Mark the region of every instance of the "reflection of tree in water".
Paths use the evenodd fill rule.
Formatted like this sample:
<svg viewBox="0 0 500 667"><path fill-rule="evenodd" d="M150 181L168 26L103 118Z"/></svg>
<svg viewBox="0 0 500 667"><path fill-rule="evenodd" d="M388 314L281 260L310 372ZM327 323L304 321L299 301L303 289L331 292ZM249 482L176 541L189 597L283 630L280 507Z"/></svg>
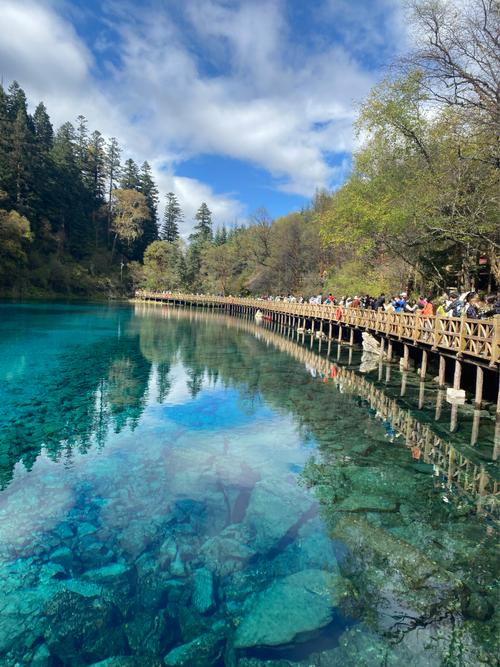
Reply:
<svg viewBox="0 0 500 667"><path fill-rule="evenodd" d="M129 357L121 357L112 361L108 373L108 377L105 387L105 395L115 422L115 429L118 433L129 421L132 427L137 424L146 402L145 394L147 389L150 367L141 355L135 358Z"/></svg>
<svg viewBox="0 0 500 667"><path fill-rule="evenodd" d="M55 368L38 379L36 391L32 396L22 392L22 399L14 405L13 413L0 418L2 441L0 464L0 487L5 487L11 479L14 466L20 460L29 471L43 448L51 458L55 459L63 455L70 459L75 448L84 454L94 441L103 447L110 427L119 432L126 424L135 427L143 410L151 365L138 350L139 336L135 336L99 342L62 357Z"/></svg>
<svg viewBox="0 0 500 667"><path fill-rule="evenodd" d="M157 374L157 379L158 401L162 404L166 399L171 389L172 384L170 376L171 367L171 363L168 361L163 361L158 363L156 368Z"/></svg>

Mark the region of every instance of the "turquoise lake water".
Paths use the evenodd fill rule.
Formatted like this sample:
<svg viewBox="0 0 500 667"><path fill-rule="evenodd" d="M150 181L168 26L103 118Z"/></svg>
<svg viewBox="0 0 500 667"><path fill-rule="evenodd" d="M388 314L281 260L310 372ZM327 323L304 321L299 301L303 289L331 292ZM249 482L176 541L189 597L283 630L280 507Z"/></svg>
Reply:
<svg viewBox="0 0 500 667"><path fill-rule="evenodd" d="M494 419L487 409L476 415L469 406L459 408L457 433L448 432L452 409L445 401L436 413L439 391L430 383L424 387L409 373L403 398L399 366L384 368L362 361L359 350L318 350L318 343L299 342L246 320L164 307L44 304L2 304L0 312L0 666L201 667L273 667L492 666L498 664L498 526L493 492L499 469L493 461Z"/></svg>

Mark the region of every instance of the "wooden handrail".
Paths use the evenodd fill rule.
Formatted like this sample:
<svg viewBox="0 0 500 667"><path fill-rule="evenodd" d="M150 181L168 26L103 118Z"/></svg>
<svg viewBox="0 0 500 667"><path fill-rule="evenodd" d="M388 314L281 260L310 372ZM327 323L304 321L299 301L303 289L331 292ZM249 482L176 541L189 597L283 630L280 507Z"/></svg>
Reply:
<svg viewBox="0 0 500 667"><path fill-rule="evenodd" d="M356 308L339 308L342 314L340 318L335 317L339 307L329 304L304 304L269 301L252 298L197 295L182 293L160 293L148 291L137 291L136 297L142 299L178 303L204 304L224 306L237 306L258 309L268 313L279 313L343 324L365 330L395 337L413 344L429 346L434 349L453 353L459 357L470 358L487 362L491 367L495 367L500 359L500 316L483 320L474 320L463 317L422 316L418 313L397 313Z"/></svg>

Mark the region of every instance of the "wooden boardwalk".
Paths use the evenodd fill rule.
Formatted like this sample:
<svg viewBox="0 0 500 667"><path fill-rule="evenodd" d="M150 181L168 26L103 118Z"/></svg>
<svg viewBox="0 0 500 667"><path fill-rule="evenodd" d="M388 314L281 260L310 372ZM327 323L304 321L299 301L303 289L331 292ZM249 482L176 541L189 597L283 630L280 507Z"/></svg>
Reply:
<svg viewBox="0 0 500 667"><path fill-rule="evenodd" d="M388 347L386 353L391 357L391 341L398 341L411 346L433 351L457 359L498 370L500 358L500 316L482 320L449 317L423 316L418 313L398 313L367 309L343 308L331 305L317 305L267 301L255 299L139 291L135 294L138 299L184 305L197 305L209 308L223 309L229 312L255 312L259 310L274 320L293 326L311 328L331 339L336 328L337 337L345 329L365 331L386 340Z"/></svg>

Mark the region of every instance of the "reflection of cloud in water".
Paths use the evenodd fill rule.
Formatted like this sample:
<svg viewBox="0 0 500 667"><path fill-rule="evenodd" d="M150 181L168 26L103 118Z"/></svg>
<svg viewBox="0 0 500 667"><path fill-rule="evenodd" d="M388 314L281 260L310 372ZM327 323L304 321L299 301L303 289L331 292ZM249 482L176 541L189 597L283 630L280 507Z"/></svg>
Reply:
<svg viewBox="0 0 500 667"><path fill-rule="evenodd" d="M180 362L176 362L171 366L169 374L170 386L167 397L162 404L171 406L184 404L190 400L191 396L188 384L189 380L189 376L184 365ZM154 370L157 375L157 366L155 365Z"/></svg>
<svg viewBox="0 0 500 667"><path fill-rule="evenodd" d="M14 478L9 487L0 494L0 549L9 547L15 551L30 544L37 533L50 531L63 519L74 504L75 494L71 478L67 476L67 470L61 470L60 464L51 461L43 452L38 458L31 472L27 471L21 463L17 464L14 473Z"/></svg>

